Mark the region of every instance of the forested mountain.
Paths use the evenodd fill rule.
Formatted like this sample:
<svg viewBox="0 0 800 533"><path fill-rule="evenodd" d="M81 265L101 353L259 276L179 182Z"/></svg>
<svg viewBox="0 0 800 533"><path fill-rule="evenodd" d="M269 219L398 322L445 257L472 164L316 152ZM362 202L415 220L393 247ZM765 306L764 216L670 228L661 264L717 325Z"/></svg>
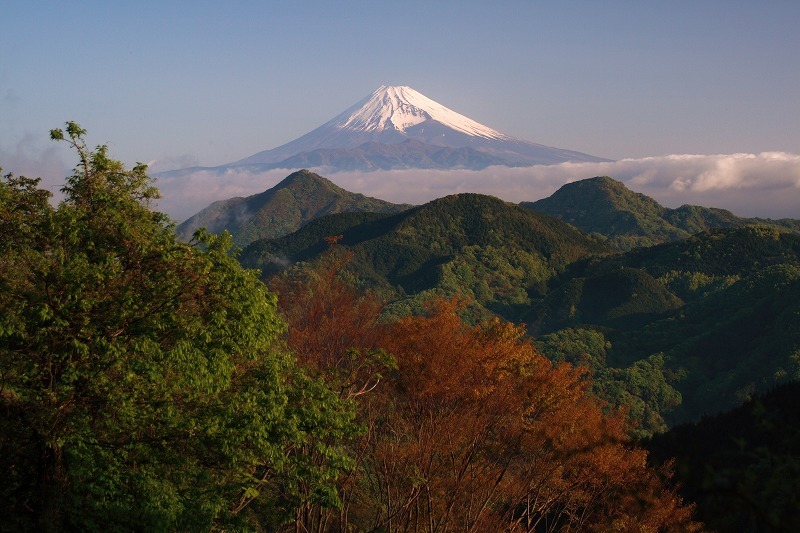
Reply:
<svg viewBox="0 0 800 533"><path fill-rule="evenodd" d="M294 231L315 218L334 213L358 211L393 213L409 209L410 205L395 204L344 190L325 178L306 170L300 170L290 175L274 187L261 193L244 198L238 197L213 203L179 225L177 229L179 236L187 242L197 229L203 227L212 233L220 233L224 230L231 232L237 245L243 247L255 240L282 236Z"/></svg>
<svg viewBox="0 0 800 533"><path fill-rule="evenodd" d="M624 184L609 177L596 177L566 184L549 197L533 202L522 202L522 206L557 217L589 233L597 233L608 237L610 243L623 250L686 238L693 234L710 229L757 224L765 224L800 229L800 221L787 219L774 221L770 220L738 217L729 211L721 209L687 205L674 209L664 207L648 196L631 191Z"/></svg>
<svg viewBox="0 0 800 533"><path fill-rule="evenodd" d="M313 259L328 248L324 237L339 236L338 243L353 254L351 264L356 274L370 286L379 289L394 301L393 307L413 306L431 293L468 296L474 299L480 315L489 310L505 316L513 316L514 310L530 304L532 295L543 290L548 280L578 258L609 251L603 243L558 220L485 195L461 194L446 197L396 215L352 214L333 215L316 220L295 233L278 239L256 241L242 251L241 260L246 266L261 268L268 275L291 263Z"/></svg>
<svg viewBox="0 0 800 533"><path fill-rule="evenodd" d="M800 378L800 267L800 235L780 228L755 226L723 229L702 233L685 240L632 251L621 255L578 262L550 284L550 292L531 306L529 314L523 317L533 331L545 334L560 331L591 331L612 346L601 351L609 367L624 367L652 356L658 356L675 379L673 385L682 395L682 403L664 417L671 422L695 420L704 413L714 413L734 407L758 391L764 391L783 381Z"/></svg>
<svg viewBox="0 0 800 533"><path fill-rule="evenodd" d="M459 295L471 301L465 314L476 320L494 315L525 324L544 352L553 359L587 365L595 376L595 392L618 406L627 406L642 421L641 434L664 429L669 424L732 408L759 391L800 376L795 354L800 348L800 332L797 328L800 252L800 234L775 226L743 226L745 219L719 217L713 220L737 223L737 227L715 229L661 245L635 249L614 255L601 238L593 238L554 218L485 196L467 194L447 197L396 215L342 214L317 219L299 231L279 239L257 241L243 251L241 259L246 266L261 268L267 277L296 262L313 260L328 250L331 242L351 253L352 274L389 301L386 313L395 316L418 312L421 302L432 294ZM632 194L615 181L600 177L589 190L610 186L621 193L639 216L630 215L626 220L652 222L629 227L657 227L664 238L668 219L691 209L667 210L645 196ZM693 208L693 224L708 223L715 211Z"/></svg>

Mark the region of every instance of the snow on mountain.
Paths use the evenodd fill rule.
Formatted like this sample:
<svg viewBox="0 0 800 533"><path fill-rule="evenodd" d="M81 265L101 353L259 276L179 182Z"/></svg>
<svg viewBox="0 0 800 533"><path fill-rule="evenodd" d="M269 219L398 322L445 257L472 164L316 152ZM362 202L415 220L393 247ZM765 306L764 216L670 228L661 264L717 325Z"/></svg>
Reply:
<svg viewBox="0 0 800 533"><path fill-rule="evenodd" d="M316 129L284 145L258 153L227 166L257 165L263 168L296 168L298 162L325 161L325 171L389 168L431 168L426 163L433 147L458 149L469 152L454 168L485 168L488 162L510 166L525 166L539 164L554 164L570 161L607 161L604 159L574 151L551 147L514 138L475 121L450 109L407 86L383 86L361 101ZM388 147L414 141L426 146L423 153L411 153L407 144L402 150ZM396 152L389 162L386 158L387 150ZM464 161L476 161L474 166Z"/></svg>
<svg viewBox="0 0 800 533"><path fill-rule="evenodd" d="M159 177L179 176L202 170L223 174L229 169L245 167L257 172L273 169L286 169L290 171L313 168L322 173L407 169L461 169L480 170L492 166L522 167L536 165L549 165L567 162L607 162L611 160L571 150L557 148L518 139L481 124L436 102L407 86L382 86L366 98L309 133L279 147L262 151L238 161L215 167L193 167L157 173Z"/></svg>
<svg viewBox="0 0 800 533"><path fill-rule="evenodd" d="M401 132L428 120L432 120L467 135L492 139L512 139L506 135L466 117L430 99L412 88L405 86L381 86L369 97L328 122L328 126L357 131L379 132L388 129L394 129Z"/></svg>

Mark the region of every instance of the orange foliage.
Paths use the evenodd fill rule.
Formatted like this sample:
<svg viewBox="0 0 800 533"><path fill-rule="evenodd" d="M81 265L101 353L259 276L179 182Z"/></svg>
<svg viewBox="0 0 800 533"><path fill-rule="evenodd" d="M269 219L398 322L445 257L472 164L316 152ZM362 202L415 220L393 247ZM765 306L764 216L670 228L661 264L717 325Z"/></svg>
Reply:
<svg viewBox="0 0 800 533"><path fill-rule="evenodd" d="M316 267L303 269L273 279L269 287L278 294L280 308L288 322L287 343L301 363L323 374L331 385L338 387L343 396L352 397L365 393L375 387L382 371L391 366L390 358L378 351L379 340L382 334L377 322L384 305L376 299L355 289L343 275L349 257L330 252Z"/></svg>
<svg viewBox="0 0 800 533"><path fill-rule="evenodd" d="M469 328L458 319L456 302L435 301L426 317L406 317L390 327L384 346L398 358L398 378L384 403L388 406L380 436L374 447L375 466L372 508L381 510L372 516L373 526L393 530L440 529L553 531L616 530L656 531L667 529L693 530L689 511L645 464L646 453L627 444L623 415L605 416L594 398L587 394L588 383L582 370L563 364L555 367L537 353L521 327L497 321Z"/></svg>
<svg viewBox="0 0 800 533"><path fill-rule="evenodd" d="M358 291L342 276L347 258L331 253L316 267L279 278L272 283L289 324L288 343L301 361L324 377L346 397L358 399L358 414L367 432L349 443L357 467L339 485L344 507L336 513L317 509L319 520L294 527L319 530L464 531L697 531L701 527L691 521L691 510L664 482L669 472L656 472L646 466L646 452L628 443L625 414L605 415L596 399L587 393L590 382L582 369L565 364L554 366L537 352L521 327L497 320L469 328L458 318L459 302L433 300L426 316L406 317L386 326L379 323L381 305ZM395 366L381 349L395 357Z"/></svg>
<svg viewBox="0 0 800 533"><path fill-rule="evenodd" d="M365 434L347 436L343 439L348 447L354 466L350 473L338 480L337 487L342 509L332 509L306 503L302 509L298 509L296 521L292 526L295 531L340 531L349 529L350 507L358 495L358 485L363 476L377 411L369 402L370 393L381 383L384 373L394 368L394 360L379 347L383 332L377 322L384 305L369 294L358 292L346 276L346 267L349 257L334 249L315 264L302 266L273 279L269 287L278 294L279 308L288 323L286 343L304 366L325 379L329 386L343 397L357 400L357 416L365 428ZM327 238L329 246L334 246L340 237Z"/></svg>

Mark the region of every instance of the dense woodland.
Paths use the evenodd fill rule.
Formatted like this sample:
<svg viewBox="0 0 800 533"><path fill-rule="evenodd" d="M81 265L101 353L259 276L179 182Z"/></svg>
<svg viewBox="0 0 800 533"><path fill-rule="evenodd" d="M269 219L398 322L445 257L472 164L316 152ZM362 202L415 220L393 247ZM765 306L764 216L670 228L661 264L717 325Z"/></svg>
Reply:
<svg viewBox="0 0 800 533"><path fill-rule="evenodd" d="M717 216L719 211L687 206L670 211L607 177L567 185L555 195L574 212L581 210L585 226L599 228L604 220L635 220L616 235L588 234L563 220L484 195L468 194L449 196L398 214L352 213L320 217L285 237L253 241L239 256L245 266L261 269L265 280L296 262L312 262L327 252L326 236L341 235L338 245L353 255L349 265L360 284L377 292L388 304L383 314L388 318L419 313L431 296L465 297L464 319L472 323L496 317L526 326L539 350L554 362L568 361L591 370L596 394L617 407L627 407L640 426L636 433L643 437L676 423L696 421L702 416L728 410L780 383L800 377L800 233L793 229L794 220L770 221ZM664 219L678 212L697 215L688 228L718 220L718 226L683 238ZM649 246L628 249L616 240L624 236L649 242ZM630 206L649 206L653 210L631 214ZM588 224L590 213L595 213L598 221Z"/></svg>
<svg viewBox="0 0 800 533"><path fill-rule="evenodd" d="M51 136L74 147L79 162L56 207L35 180L6 174L0 184L0 496L2 530L507 531L699 531L704 529L778 531L791 525L797 496L797 422L785 397L797 388L772 388L800 378L800 238L789 221L756 221L709 215L701 208L666 211L639 197L624 204L650 207L646 234L637 229L613 235L583 228L574 220L480 195L455 195L409 209L366 212L343 201L293 232L276 238L257 239L250 221L236 251L231 234L197 231L189 242L180 239L172 221L149 207L159 195L142 165L129 169L109 157L105 146L87 148L84 129L70 122ZM292 218L316 202L301 191L337 191L323 178L304 171L261 198L292 198ZM784 395L775 403L766 395L748 415L713 416L766 393ZM683 212L705 221L704 233L676 223ZM275 202L250 203L254 216L275 217ZM618 196L628 194L607 177L593 182ZM753 504L734 516L724 509L743 498ZM724 472L729 484L713 491L711 472ZM659 217L674 221L670 229L655 222Z"/></svg>
<svg viewBox="0 0 800 533"><path fill-rule="evenodd" d="M710 527L719 531L800 531L800 459L797 452L800 448L800 382L794 381L782 384L767 393L755 397L732 411L706 417L696 423L679 425L668 432L654 436L647 444L653 462L673 461L685 497L697 502L697 516Z"/></svg>

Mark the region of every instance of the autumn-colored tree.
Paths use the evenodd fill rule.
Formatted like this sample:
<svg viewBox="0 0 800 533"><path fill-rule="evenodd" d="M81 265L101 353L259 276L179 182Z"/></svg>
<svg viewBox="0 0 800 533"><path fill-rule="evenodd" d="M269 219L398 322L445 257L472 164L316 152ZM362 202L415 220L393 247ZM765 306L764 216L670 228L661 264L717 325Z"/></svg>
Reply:
<svg viewBox="0 0 800 533"><path fill-rule="evenodd" d="M607 416L587 390L589 384L582 370L565 364L554 367L523 338L524 329L498 320L468 328L457 316L457 302L439 301L432 303L427 316L405 317L390 327L382 345L398 359L397 378L385 392L385 408L371 454L370 489L361 494L372 499L356 507L364 513L357 519L365 528L398 531L491 530L548 531L697 529L690 519L690 511L645 463L646 453L627 443L624 415Z"/></svg>
<svg viewBox="0 0 800 533"><path fill-rule="evenodd" d="M347 271L349 256L336 246L337 236L325 239L332 250L315 264L301 264L272 279L270 285L278 296L280 309L288 324L287 344L307 370L322 377L342 399L354 401L361 431L343 437L349 446L351 463L347 473L339 477L337 484L339 507L326 506L307 498L297 510L293 527L301 531L347 530L350 517L350 508L359 490L364 471L366 454L373 435L377 411L371 400L371 394L379 385L384 375L395 367L393 358L380 348L383 330L378 321L384 305L373 295L359 291ZM306 447L296 449L297 453L312 462L328 463L330 459L315 454Z"/></svg>
<svg viewBox="0 0 800 533"><path fill-rule="evenodd" d="M629 444L624 414L606 415L595 397L588 393L590 383L584 369L567 364L554 366L524 338L524 328L496 320L470 328L459 319L460 302L439 300L431 302L426 316L408 316L385 326L380 319L381 305L372 297L357 290L347 272L347 254L331 242L333 249L319 263L297 267L271 282L288 323L288 343L303 363L324 377L343 396L357 401L357 412L365 432L349 441L354 468L337 485L343 505L337 514L321 507L308 506L297 518L295 528L322 531L343 529L401 531L475 531L638 530L694 529L689 509L663 482L664 474L647 469L645 452Z"/></svg>
<svg viewBox="0 0 800 533"><path fill-rule="evenodd" d="M300 362L325 376L328 382L338 388L342 397L354 398L372 390L380 379L384 370L392 366L392 359L378 349L383 332L377 325L384 305L376 296L357 289L346 268L350 256L336 247L337 237L326 238L332 249L314 265L302 264L271 280L270 286L279 296L279 306L289 325L287 336L288 344Z"/></svg>

